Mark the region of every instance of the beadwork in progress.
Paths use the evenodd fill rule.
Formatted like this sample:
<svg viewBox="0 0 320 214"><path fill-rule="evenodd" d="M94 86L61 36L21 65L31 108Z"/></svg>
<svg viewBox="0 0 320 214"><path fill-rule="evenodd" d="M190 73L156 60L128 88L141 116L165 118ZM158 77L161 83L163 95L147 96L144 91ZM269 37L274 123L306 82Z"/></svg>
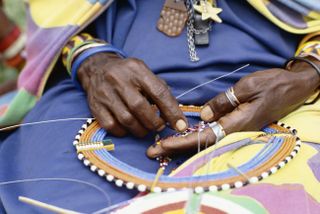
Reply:
<svg viewBox="0 0 320 214"><path fill-rule="evenodd" d="M293 159L300 149L301 144L300 139L295 135L297 131L280 123L271 125L264 129L262 134L258 134L254 138L249 138L203 153L200 157L180 167L168 176L156 174L148 173L133 167L115 158L112 154L114 146L110 141L106 139L107 132L99 126L95 120L89 119L82 127L76 136L73 144L77 148L78 157L86 166L90 167L91 171L97 172L99 176L104 177L110 182L114 182L119 187L125 186L129 189L137 189L142 192L147 191L158 192L169 191L186 188L192 188L197 193L201 193L205 191L212 191L212 192L237 188L258 182L263 179L275 173ZM230 152L235 152L240 149L257 144L263 144L262 149L255 154L249 161L235 168L230 168L221 172L210 173L200 176L193 176L193 173L204 164L203 161L213 160L223 154ZM199 115L200 107L182 107L186 115L195 117ZM183 135L196 131L198 129L190 128ZM164 161L160 167L164 169L169 161ZM204 128L207 125L203 124Z"/></svg>

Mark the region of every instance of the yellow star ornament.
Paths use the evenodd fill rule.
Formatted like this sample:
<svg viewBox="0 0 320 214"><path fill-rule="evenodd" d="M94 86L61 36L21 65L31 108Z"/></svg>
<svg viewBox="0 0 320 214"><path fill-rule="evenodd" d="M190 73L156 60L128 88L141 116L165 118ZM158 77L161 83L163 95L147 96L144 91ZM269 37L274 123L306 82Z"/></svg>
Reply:
<svg viewBox="0 0 320 214"><path fill-rule="evenodd" d="M194 5L194 9L198 12L202 14L202 20L206 20L210 18L212 20L216 22L221 23L222 21L218 14L222 12L222 9L220 8L213 7L212 4L211 4L207 1L202 0L201 2L200 0L200 5Z"/></svg>

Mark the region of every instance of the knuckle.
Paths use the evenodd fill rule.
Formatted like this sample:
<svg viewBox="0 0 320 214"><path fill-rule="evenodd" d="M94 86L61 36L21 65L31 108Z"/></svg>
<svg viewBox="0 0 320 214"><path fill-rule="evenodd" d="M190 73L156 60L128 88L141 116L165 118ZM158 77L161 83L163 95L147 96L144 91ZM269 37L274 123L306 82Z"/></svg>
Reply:
<svg viewBox="0 0 320 214"><path fill-rule="evenodd" d="M126 126L129 126L133 124L134 120L133 116L129 113L123 113L120 117L119 119L122 124Z"/></svg>
<svg viewBox="0 0 320 214"><path fill-rule="evenodd" d="M114 120L104 120L102 123L102 125L106 130L111 131L109 130L114 130L116 128L116 124Z"/></svg>
<svg viewBox="0 0 320 214"><path fill-rule="evenodd" d="M142 60L135 58L127 58L125 62L128 67L133 68L144 66L145 66L145 64Z"/></svg>
<svg viewBox="0 0 320 214"><path fill-rule="evenodd" d="M246 80L245 84L246 84L248 88L254 88L256 85L256 78L254 77L248 77Z"/></svg>
<svg viewBox="0 0 320 214"><path fill-rule="evenodd" d="M142 99L136 99L128 105L131 107L129 108L133 109L142 110L142 108L144 105L144 100Z"/></svg>
<svg viewBox="0 0 320 214"><path fill-rule="evenodd" d="M170 97L170 93L168 89L165 85L161 84L156 88L154 93L157 98L159 99L163 99L168 97L169 95Z"/></svg>

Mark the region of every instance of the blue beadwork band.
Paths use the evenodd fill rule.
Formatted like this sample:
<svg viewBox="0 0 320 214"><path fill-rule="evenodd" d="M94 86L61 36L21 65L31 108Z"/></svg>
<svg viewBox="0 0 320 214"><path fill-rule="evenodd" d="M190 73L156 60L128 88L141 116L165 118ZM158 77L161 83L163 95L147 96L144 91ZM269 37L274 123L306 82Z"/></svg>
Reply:
<svg viewBox="0 0 320 214"><path fill-rule="evenodd" d="M111 45L104 45L106 46L94 47L96 48L91 48L85 51L78 56L72 64L71 73L71 77L74 84L76 88L82 91L83 91L83 89L79 81L77 76L77 72L79 68L84 61L91 56L95 54L104 52L105 53L114 53L123 58L126 58L127 56L122 50L118 49Z"/></svg>

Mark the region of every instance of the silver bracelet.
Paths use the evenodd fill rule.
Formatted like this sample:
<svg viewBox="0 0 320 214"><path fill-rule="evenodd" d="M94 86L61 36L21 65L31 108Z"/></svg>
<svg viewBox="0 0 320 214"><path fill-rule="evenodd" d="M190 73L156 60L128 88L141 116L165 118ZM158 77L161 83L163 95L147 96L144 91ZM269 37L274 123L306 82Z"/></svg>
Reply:
<svg viewBox="0 0 320 214"><path fill-rule="evenodd" d="M226 134L223 128L220 123L216 122L211 122L213 123L209 123L209 126L215 135L216 137L215 143L216 143L222 139L226 136Z"/></svg>

